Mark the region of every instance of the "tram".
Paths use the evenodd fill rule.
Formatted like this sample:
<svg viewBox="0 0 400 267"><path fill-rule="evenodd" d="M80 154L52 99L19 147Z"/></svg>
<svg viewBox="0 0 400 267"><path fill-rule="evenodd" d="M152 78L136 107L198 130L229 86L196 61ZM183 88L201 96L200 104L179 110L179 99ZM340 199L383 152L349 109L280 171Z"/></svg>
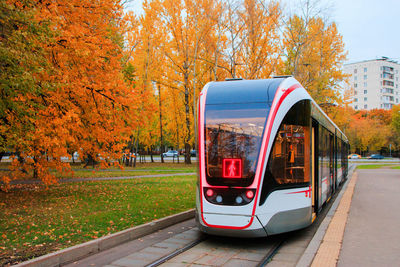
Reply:
<svg viewBox="0 0 400 267"><path fill-rule="evenodd" d="M262 237L300 229L310 225L338 187L347 178L349 142L345 135L329 118L315 102L297 80L289 76L282 76L277 78L258 80L243 80L239 79L208 83L200 93L198 112L198 145L199 175L196 202L196 220L200 230L208 234L241 237Z"/></svg>

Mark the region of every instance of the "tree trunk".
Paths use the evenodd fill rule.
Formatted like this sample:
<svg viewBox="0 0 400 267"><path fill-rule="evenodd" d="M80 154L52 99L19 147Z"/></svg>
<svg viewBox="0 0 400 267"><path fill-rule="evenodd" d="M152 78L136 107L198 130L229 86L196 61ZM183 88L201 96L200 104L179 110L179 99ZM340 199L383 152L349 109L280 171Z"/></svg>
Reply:
<svg viewBox="0 0 400 267"><path fill-rule="evenodd" d="M161 96L161 88L160 84L158 84L159 102L159 110L160 128L160 141L161 155L160 153L161 159L161 163L164 163L163 153L165 152L164 147L163 140L163 136L162 119L162 113Z"/></svg>
<svg viewBox="0 0 400 267"><path fill-rule="evenodd" d="M151 159L151 163L154 163L153 154L153 148L151 145L150 149L150 153L149 151Z"/></svg>
<svg viewBox="0 0 400 267"><path fill-rule="evenodd" d="M185 139L185 163L187 164L191 164L190 151L190 146L189 142L191 134L191 128L189 114L190 114L189 107L189 88L188 79L189 74L187 71L184 75L185 85L185 111L186 127L187 133Z"/></svg>

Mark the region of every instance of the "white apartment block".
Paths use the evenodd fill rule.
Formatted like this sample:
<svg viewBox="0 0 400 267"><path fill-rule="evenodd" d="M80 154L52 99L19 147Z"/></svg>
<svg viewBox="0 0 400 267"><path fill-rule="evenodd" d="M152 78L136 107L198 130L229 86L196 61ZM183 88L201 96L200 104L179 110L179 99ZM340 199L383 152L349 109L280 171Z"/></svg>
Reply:
<svg viewBox="0 0 400 267"><path fill-rule="evenodd" d="M380 58L382 59L368 60L344 65L344 72L350 74L349 81L351 88L354 90L353 99L351 106L356 110L386 109L390 109L395 105L399 104L400 99L399 78L400 64L385 57Z"/></svg>

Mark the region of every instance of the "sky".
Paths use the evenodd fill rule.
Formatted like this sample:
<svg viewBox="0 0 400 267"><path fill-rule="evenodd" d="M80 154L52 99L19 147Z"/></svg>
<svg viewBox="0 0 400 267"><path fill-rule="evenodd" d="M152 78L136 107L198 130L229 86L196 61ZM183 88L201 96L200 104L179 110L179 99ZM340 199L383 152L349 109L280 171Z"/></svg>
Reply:
<svg viewBox="0 0 400 267"><path fill-rule="evenodd" d="M348 52L348 63L378 58L385 56L400 62L400 0L335 0L332 12L332 20L336 22L339 32L342 34L346 49Z"/></svg>
<svg viewBox="0 0 400 267"><path fill-rule="evenodd" d="M351 63L359 61L375 59L384 56L400 62L400 0L320 0L330 6L329 11L330 19L337 24L339 32L343 37L345 47L348 52L346 63ZM141 12L141 4L142 0L134 0L129 3L129 9L135 12ZM296 0L290 0L290 2L296 2Z"/></svg>

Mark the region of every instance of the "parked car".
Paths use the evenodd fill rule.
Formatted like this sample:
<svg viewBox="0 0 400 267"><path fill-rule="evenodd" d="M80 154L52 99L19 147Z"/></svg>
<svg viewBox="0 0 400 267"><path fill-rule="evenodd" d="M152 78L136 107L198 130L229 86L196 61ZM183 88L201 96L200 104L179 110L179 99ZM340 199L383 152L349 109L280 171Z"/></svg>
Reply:
<svg viewBox="0 0 400 267"><path fill-rule="evenodd" d="M163 157L178 157L179 154L178 151L174 150L170 150L168 151L164 153L163 152Z"/></svg>
<svg viewBox="0 0 400 267"><path fill-rule="evenodd" d="M350 154L349 156L348 154L348 159L361 159L361 156L358 154Z"/></svg>
<svg viewBox="0 0 400 267"><path fill-rule="evenodd" d="M197 155L197 154L196 150L191 150L190 153L191 157L196 157Z"/></svg>
<svg viewBox="0 0 400 267"><path fill-rule="evenodd" d="M383 156L379 154L373 154L369 156L368 159L384 159L384 156Z"/></svg>

